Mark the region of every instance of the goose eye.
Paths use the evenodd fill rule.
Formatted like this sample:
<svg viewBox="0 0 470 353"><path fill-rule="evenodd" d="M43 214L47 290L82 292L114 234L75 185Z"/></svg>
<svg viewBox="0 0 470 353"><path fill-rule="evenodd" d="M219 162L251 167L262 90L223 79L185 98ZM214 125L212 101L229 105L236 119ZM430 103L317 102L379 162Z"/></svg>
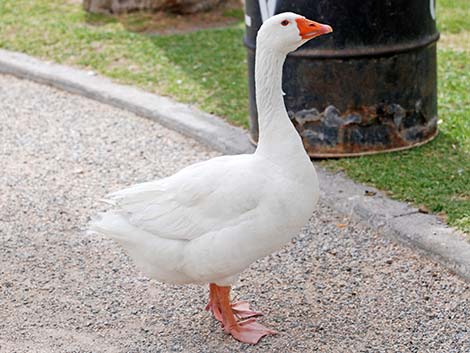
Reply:
<svg viewBox="0 0 470 353"><path fill-rule="evenodd" d="M290 22L287 20L283 20L281 23L282 26L287 26Z"/></svg>

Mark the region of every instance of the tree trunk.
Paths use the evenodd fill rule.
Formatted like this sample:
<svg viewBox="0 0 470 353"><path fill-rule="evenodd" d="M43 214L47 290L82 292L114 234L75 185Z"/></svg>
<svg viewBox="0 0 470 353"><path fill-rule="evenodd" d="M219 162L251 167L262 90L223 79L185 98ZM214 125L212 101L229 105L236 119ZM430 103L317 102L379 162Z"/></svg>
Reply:
<svg viewBox="0 0 470 353"><path fill-rule="evenodd" d="M227 0L83 0L83 6L86 11L94 13L116 13L116 14L129 12L146 10L155 11L169 11L181 14L189 14L204 11L208 11L216 7L222 2Z"/></svg>

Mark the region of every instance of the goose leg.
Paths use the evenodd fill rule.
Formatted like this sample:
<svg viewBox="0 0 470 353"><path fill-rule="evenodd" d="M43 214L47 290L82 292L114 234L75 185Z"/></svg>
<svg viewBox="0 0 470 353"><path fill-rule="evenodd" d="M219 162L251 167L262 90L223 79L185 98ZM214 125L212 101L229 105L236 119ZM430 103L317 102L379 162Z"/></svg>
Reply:
<svg viewBox="0 0 470 353"><path fill-rule="evenodd" d="M257 322L255 318L251 318L243 321L238 322L233 311L230 301L230 291L231 287L223 287L215 286L214 288L218 298L218 302L220 306L220 310L222 318L222 322L225 332L232 335L236 339L245 343L256 344L264 336L272 334L276 334L276 332L265 327Z"/></svg>
<svg viewBox="0 0 470 353"><path fill-rule="evenodd" d="M218 321L222 322L222 315L220 307L220 305L217 292L217 285L213 283L212 282L209 286L210 293L209 296L209 301L206 307L205 308L206 311L211 311L214 316Z"/></svg>
<svg viewBox="0 0 470 353"><path fill-rule="evenodd" d="M231 303L232 310L237 319L246 319L251 317L260 316L264 315L258 311L251 310L248 302L244 301L238 301ZM209 286L210 292L209 297L209 301L205 309L207 311L211 311L216 319L222 323L221 309L217 294L217 285L212 282Z"/></svg>

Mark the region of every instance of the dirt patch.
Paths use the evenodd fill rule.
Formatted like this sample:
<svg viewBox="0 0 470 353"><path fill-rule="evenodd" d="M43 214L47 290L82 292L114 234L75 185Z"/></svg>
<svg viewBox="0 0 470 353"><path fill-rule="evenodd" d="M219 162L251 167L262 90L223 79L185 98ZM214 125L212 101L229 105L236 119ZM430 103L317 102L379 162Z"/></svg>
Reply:
<svg viewBox="0 0 470 353"><path fill-rule="evenodd" d="M458 51L463 51L470 52L470 31L463 31L456 34L442 34L438 43L438 47L445 49L450 49Z"/></svg>
<svg viewBox="0 0 470 353"><path fill-rule="evenodd" d="M95 25L98 25L112 21L120 22L128 31L143 33L153 35L162 35L193 32L201 29L218 28L223 28L239 22L243 19L243 3L239 0L230 0L213 10L206 12L202 12L189 15L181 15L163 11L153 12L136 12L118 15L89 15L88 22Z"/></svg>

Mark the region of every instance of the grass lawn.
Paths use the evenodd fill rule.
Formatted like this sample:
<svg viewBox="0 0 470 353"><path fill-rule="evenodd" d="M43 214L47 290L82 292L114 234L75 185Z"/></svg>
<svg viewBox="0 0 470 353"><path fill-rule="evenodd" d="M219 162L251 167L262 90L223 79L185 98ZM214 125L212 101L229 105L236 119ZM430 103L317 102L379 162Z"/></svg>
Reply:
<svg viewBox="0 0 470 353"><path fill-rule="evenodd" d="M133 31L148 27L144 22L146 17L137 15L116 18L85 14L77 0L0 0L0 47L67 64L93 70L121 82L136 85L144 89L173 97L180 101L196 104L201 109L223 117L238 125L247 126L248 109L245 52L242 42L244 27L239 21L223 29L207 29L184 34L154 36L144 35ZM439 49L439 95L440 135L430 144L405 152L321 162L328 168L343 170L354 179L374 185L389 192L391 196L425 206L433 212L442 214L450 224L470 233L470 93L470 43L470 18L468 0L439 0L437 12L439 27L443 35L443 48ZM240 13L233 11L226 16L239 17Z"/></svg>

